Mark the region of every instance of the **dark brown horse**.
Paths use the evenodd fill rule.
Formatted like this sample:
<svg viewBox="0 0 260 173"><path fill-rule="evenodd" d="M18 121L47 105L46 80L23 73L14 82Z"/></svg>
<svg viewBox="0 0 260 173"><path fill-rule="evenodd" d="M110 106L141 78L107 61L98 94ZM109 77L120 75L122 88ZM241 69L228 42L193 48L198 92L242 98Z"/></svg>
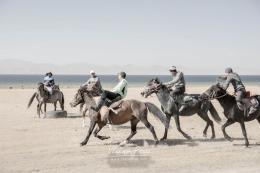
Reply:
<svg viewBox="0 0 260 173"><path fill-rule="evenodd" d="M158 119L164 124L165 128L168 128L167 120L164 114L160 110L160 109L153 104L148 102L142 102L135 100L124 100L119 102L121 104L116 103L117 106L120 105L116 113L106 106L103 106L100 111L97 113L91 109L89 109L90 126L86 138L81 143L81 145L86 145L94 129L94 135L94 136L102 140L109 138L110 137L102 136L98 135L98 132L109 122L115 125L120 125L130 121L131 125L131 134L127 137L126 142L130 140L137 132L137 124L141 121L149 130L152 134L154 138L156 144L159 142L155 132L154 128L147 119L148 111L149 111ZM90 106L96 106L94 105L89 105L89 103L93 103L93 98L86 93L82 93L78 92L71 103L72 106L75 106L83 102ZM96 129L93 128L97 125Z"/></svg>
<svg viewBox="0 0 260 173"><path fill-rule="evenodd" d="M228 135L227 134L225 128L237 122L238 123L240 124L245 141L245 145L249 147L249 143L245 126L245 122L248 122L256 119L260 124L260 109L258 106L258 110L253 114L247 117L244 115L244 111L242 111L238 108L237 103L234 96L233 96L229 94L218 84L214 85L213 85L199 97L203 99L209 100L213 99L217 99L224 110L224 114L227 119L226 123L222 126L223 135L228 141L232 141L232 138ZM260 101L260 95L256 95L251 97L254 99L257 99L259 103Z"/></svg>

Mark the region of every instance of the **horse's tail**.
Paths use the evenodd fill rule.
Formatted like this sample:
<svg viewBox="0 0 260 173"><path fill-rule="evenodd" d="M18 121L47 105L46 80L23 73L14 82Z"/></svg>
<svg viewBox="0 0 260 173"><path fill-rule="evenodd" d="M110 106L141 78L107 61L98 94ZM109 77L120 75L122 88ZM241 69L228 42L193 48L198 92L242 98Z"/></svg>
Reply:
<svg viewBox="0 0 260 173"><path fill-rule="evenodd" d="M169 123L164 113L154 104L149 102L145 102L145 104L150 113L152 113L152 115L158 119L164 124L165 128L169 128Z"/></svg>
<svg viewBox="0 0 260 173"><path fill-rule="evenodd" d="M210 102L209 103L209 109L210 113L215 121L218 123L221 123L221 119L213 104Z"/></svg>
<svg viewBox="0 0 260 173"><path fill-rule="evenodd" d="M28 109L30 107L33 101L37 94L36 92L35 92L30 99L27 107Z"/></svg>

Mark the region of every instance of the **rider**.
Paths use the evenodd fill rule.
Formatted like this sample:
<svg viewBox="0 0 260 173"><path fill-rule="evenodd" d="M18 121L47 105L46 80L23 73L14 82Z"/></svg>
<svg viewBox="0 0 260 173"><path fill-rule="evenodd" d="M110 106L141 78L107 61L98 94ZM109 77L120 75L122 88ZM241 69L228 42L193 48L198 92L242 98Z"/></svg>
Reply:
<svg viewBox="0 0 260 173"><path fill-rule="evenodd" d="M90 79L89 77L88 81L83 84L82 84L80 88L83 89L89 87L93 88L92 87L94 86L97 90L97 93L95 94L100 95L101 95L102 91L102 86L99 78L96 74L95 71L91 70L90 73Z"/></svg>
<svg viewBox="0 0 260 173"><path fill-rule="evenodd" d="M47 90L50 94L51 95L52 95L53 87L55 84L54 78L52 72L48 72L48 74L47 72L44 78L44 85Z"/></svg>
<svg viewBox="0 0 260 173"><path fill-rule="evenodd" d="M97 112L99 112L99 111L104 104L106 103L106 99L109 99L112 103L120 100L126 97L127 93L128 85L128 83L126 79L126 73L124 72L120 72L118 75L119 83L111 90L113 91L104 90L102 94L98 104L97 103L97 107L90 107Z"/></svg>
<svg viewBox="0 0 260 173"><path fill-rule="evenodd" d="M245 103L245 101L243 100L246 96L246 90L244 85L240 77L237 73L233 72L232 68L228 67L225 71L226 75L222 76L219 77L219 79L225 80L225 82L223 86L222 85L223 89L227 90L231 82L235 91L235 96L237 103L238 106L240 110L244 110L244 106L245 107L243 103ZM255 112L257 110L253 105L249 107L251 108L250 109L248 115L249 115Z"/></svg>
<svg viewBox="0 0 260 173"><path fill-rule="evenodd" d="M185 92L186 88L185 90L185 83L184 74L181 72L176 70L178 69L174 66L172 66L169 70L173 77L172 81L165 83L163 84L165 85L169 88L173 90L170 93L170 95L174 98L176 98L176 96L183 96ZM181 108L180 106L179 112L183 111L186 107L186 104L182 104Z"/></svg>

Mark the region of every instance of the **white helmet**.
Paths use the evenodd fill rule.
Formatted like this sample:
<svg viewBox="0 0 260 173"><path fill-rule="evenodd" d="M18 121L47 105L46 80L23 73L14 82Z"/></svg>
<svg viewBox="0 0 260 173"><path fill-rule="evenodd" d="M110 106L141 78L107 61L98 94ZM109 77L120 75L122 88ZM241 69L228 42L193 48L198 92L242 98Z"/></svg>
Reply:
<svg viewBox="0 0 260 173"><path fill-rule="evenodd" d="M96 71L92 70L91 69L90 74L95 74L95 72Z"/></svg>
<svg viewBox="0 0 260 173"><path fill-rule="evenodd" d="M170 71L177 71L177 68L175 66L171 66L169 70Z"/></svg>

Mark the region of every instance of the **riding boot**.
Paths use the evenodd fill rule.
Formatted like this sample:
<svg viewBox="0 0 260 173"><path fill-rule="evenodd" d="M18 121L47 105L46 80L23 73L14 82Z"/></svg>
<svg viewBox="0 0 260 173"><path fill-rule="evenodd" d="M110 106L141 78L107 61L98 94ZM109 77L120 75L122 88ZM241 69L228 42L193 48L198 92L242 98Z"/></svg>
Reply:
<svg viewBox="0 0 260 173"><path fill-rule="evenodd" d="M245 110L245 107L242 102L237 102L237 105L240 110L243 111Z"/></svg>
<svg viewBox="0 0 260 173"><path fill-rule="evenodd" d="M258 110L255 106L251 106L247 115L248 117L252 114L253 114Z"/></svg>
<svg viewBox="0 0 260 173"><path fill-rule="evenodd" d="M179 110L179 113L181 113L187 108L187 104L182 104L182 105Z"/></svg>
<svg viewBox="0 0 260 173"><path fill-rule="evenodd" d="M92 109L97 112L99 112L99 111L104 104L105 104L105 100L101 99L96 107L91 106L91 110Z"/></svg>

